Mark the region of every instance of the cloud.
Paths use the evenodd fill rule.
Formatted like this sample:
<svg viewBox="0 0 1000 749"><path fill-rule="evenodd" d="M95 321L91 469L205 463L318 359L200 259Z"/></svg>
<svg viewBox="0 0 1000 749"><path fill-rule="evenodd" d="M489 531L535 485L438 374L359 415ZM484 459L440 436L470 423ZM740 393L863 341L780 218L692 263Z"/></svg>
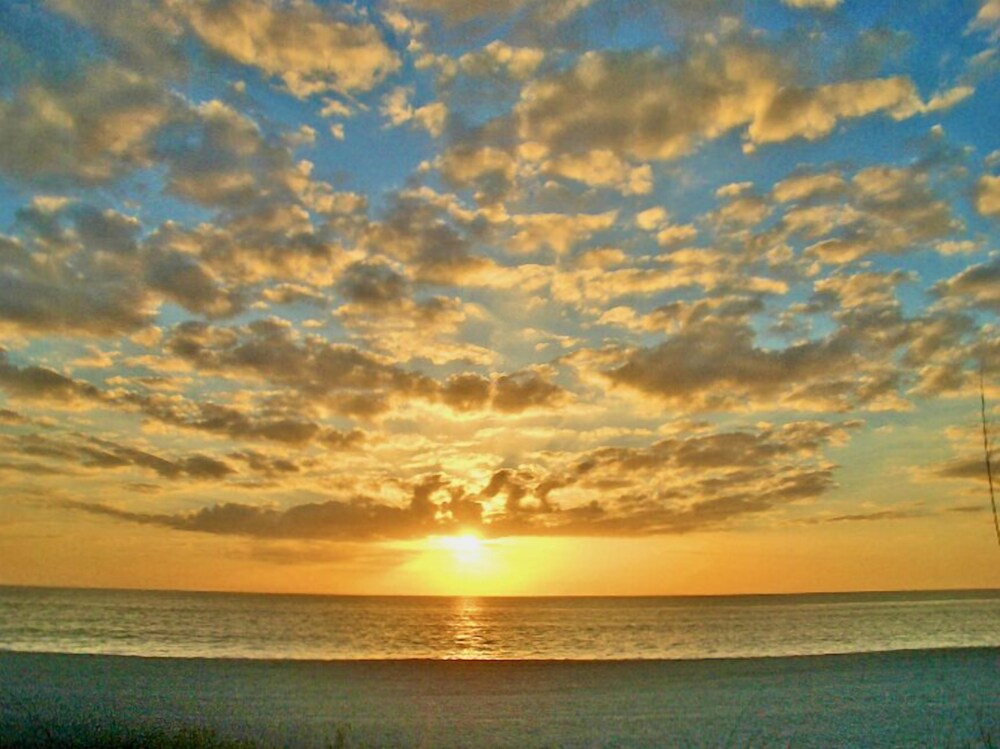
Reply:
<svg viewBox="0 0 1000 749"><path fill-rule="evenodd" d="M888 497L877 506L799 507L825 499L841 475L864 469L864 445L847 446L860 414L881 412L878 425L935 426L943 401L974 389L977 365L992 355L999 272L988 227L1000 212L999 156L966 121L988 103L995 1L972 3L955 39L926 37L928 16L915 13L890 30L834 0L778 1L775 27L739 0L597 3L590 0L392 0L384 7L305 0L126 0L106 6L84 0L48 0L13 12L0 63L12 72L0 98L0 169L7 200L0 255L0 470L10 480L58 498L72 485L77 509L152 527L251 538L222 545L292 559L296 548L332 550L329 540L409 539L467 529L483 535L640 535L817 523L871 520L914 508ZM937 85L926 60L951 60Z"/></svg>
<svg viewBox="0 0 1000 749"><path fill-rule="evenodd" d="M862 80L807 87L797 81L794 69L765 48L733 43L693 47L684 58L645 51L584 54L572 69L530 82L524 89L514 114L520 139L540 143L555 153L572 153L587 150L606 150L643 161L675 159L693 152L703 142L717 139L734 130L742 131L749 147L801 138L814 141L831 133L838 122L882 112L902 119L924 110L912 80L904 77Z"/></svg>
<svg viewBox="0 0 1000 749"><path fill-rule="evenodd" d="M902 283L916 281L915 276L901 271L894 271L890 273L859 273L848 275L839 275L817 280L814 285L814 300L822 304L829 299L830 308L848 310L862 307L889 306L895 305L897 301L895 293L896 287Z"/></svg>
<svg viewBox="0 0 1000 749"><path fill-rule="evenodd" d="M477 306L465 304L457 297L435 296L417 301L408 295L393 299L384 306L367 302L352 301L339 307L333 313L341 323L362 339L375 351L390 355L394 361L402 363L415 359L425 359L437 364L459 361L488 365L498 357L490 348L459 339L460 331L470 318L478 318L480 314Z"/></svg>
<svg viewBox="0 0 1000 749"><path fill-rule="evenodd" d="M260 130L254 122L223 102L213 100L200 105L191 111L182 133L160 147L160 155L168 165L167 190L189 201L206 205L238 205L254 197L257 191L258 172L266 168L268 157Z"/></svg>
<svg viewBox="0 0 1000 749"><path fill-rule="evenodd" d="M934 285L933 290L934 294L953 305L978 307L1000 313L1000 258L995 258L984 263L970 266L950 278L941 281Z"/></svg>
<svg viewBox="0 0 1000 749"><path fill-rule="evenodd" d="M189 513L173 515L130 512L101 504L67 503L67 507L113 518L142 524L163 526L177 530L272 539L368 540L394 538L409 538L424 534L428 528L421 528L420 520L404 509L379 504L369 500L359 499L354 501L331 501L298 505L287 510L236 503L217 504Z"/></svg>
<svg viewBox="0 0 1000 749"><path fill-rule="evenodd" d="M420 12L437 14L449 23L461 23L482 16L497 16L502 17L519 10L532 0L399 0L400 5Z"/></svg>
<svg viewBox="0 0 1000 749"><path fill-rule="evenodd" d="M489 537L512 535L641 535L679 533L722 528L752 516L781 511L784 507L819 497L833 486L831 468L818 457L825 445L843 443L858 423L793 422L779 428L712 433L694 437L665 439L645 448L601 448L576 457L562 468L551 471L531 466L498 469L477 489L466 488L443 474L424 475L406 483L409 499L402 504L361 496L304 503L287 507L233 503L214 504L188 512L157 514L131 511L105 504L69 502L66 507L131 522L156 525L176 530L269 539L362 540L411 538L473 530Z"/></svg>
<svg viewBox="0 0 1000 749"><path fill-rule="evenodd" d="M78 246L68 251L56 247L34 252L19 241L0 236L0 320L30 331L62 332L104 336L139 330L152 322L154 308L141 284L136 285L134 277L136 267L133 259L108 253L97 255L84 251Z"/></svg>
<svg viewBox="0 0 1000 749"><path fill-rule="evenodd" d="M784 4L790 7L799 9L808 8L814 8L822 10L832 10L836 8L841 4L842 0L781 0Z"/></svg>
<svg viewBox="0 0 1000 749"><path fill-rule="evenodd" d="M812 88L785 86L770 97L762 113L753 117L746 132L752 145L785 141L796 137L815 140L829 135L840 120L862 117L879 112L885 112L902 119L923 109L915 85L906 77L891 78L830 84Z"/></svg>
<svg viewBox="0 0 1000 749"><path fill-rule="evenodd" d="M94 184L106 182L131 170L150 165L153 135L172 117L177 105L156 83L109 63L97 63L66 79L49 83L35 82L18 89L13 98L0 100L0 139L5 145L0 151L0 169L18 179L33 183L75 183Z"/></svg>
<svg viewBox="0 0 1000 749"><path fill-rule="evenodd" d="M26 424L29 420L25 417L17 412L8 409L4 408L0 410L0 423L9 424ZM3 356L6 356L5 351Z"/></svg>
<svg viewBox="0 0 1000 749"><path fill-rule="evenodd" d="M806 255L831 264L847 263L875 253L899 254L909 252L950 236L963 227L962 222L955 216L949 203L936 195L927 173L915 167L895 167L876 165L862 169L855 174L848 189L849 201L845 202L831 196L836 202L827 206L814 205L804 209L796 208L785 215L783 223L792 233L801 233L812 239L828 236L806 248Z"/></svg>
<svg viewBox="0 0 1000 749"><path fill-rule="evenodd" d="M431 201L426 194L411 192L395 194L382 221L369 223L363 243L377 254L387 255L406 264L414 281L446 285L462 284L491 267L493 263L473 253L477 228L474 217L470 220L449 213L445 206Z"/></svg>
<svg viewBox="0 0 1000 749"><path fill-rule="evenodd" d="M789 285L780 277L759 274L740 254L701 247L682 247L620 268L589 267L584 263L579 269L559 270L551 278L551 292L555 299L589 307L596 310L595 306L627 296L648 296L656 293L697 288L707 292L765 294L785 294ZM698 232L693 226L666 226L660 233L668 236L657 237L669 246L694 237Z"/></svg>
<svg viewBox="0 0 1000 749"><path fill-rule="evenodd" d="M465 360L489 365L496 355L484 346L457 340L457 334L469 318L478 316L478 308L464 303L457 297L438 296L417 300L410 282L385 262L357 262L346 269L338 282L338 289L346 302L333 312L340 322L359 334L374 350L389 354L396 361L405 362L415 358L424 358L436 363Z"/></svg>
<svg viewBox="0 0 1000 749"><path fill-rule="evenodd" d="M445 382L441 391L441 400L455 411L464 412L491 409L502 413L517 414L532 409L556 409L568 402L570 394L538 372L523 371L507 375L496 375L491 378L472 373L464 373L450 376Z"/></svg>
<svg viewBox="0 0 1000 749"><path fill-rule="evenodd" d="M73 402L98 398L101 392L92 385L66 376L49 368L30 365L21 368L11 363L7 352L0 348L0 387L15 397L31 400L53 400L63 402Z"/></svg>
<svg viewBox="0 0 1000 749"><path fill-rule="evenodd" d="M1000 29L1000 0L981 0L981 4L976 16L969 26L970 30L992 30L995 35Z"/></svg>
<svg viewBox="0 0 1000 749"><path fill-rule="evenodd" d="M830 523L853 522L869 522L876 521L909 519L922 516L927 513L914 510L900 509L890 509L859 513L855 513L835 516L824 518L824 522Z"/></svg>
<svg viewBox="0 0 1000 749"><path fill-rule="evenodd" d="M647 165L633 166L620 158L611 150L592 150L581 154L564 154L543 163L541 168L544 173L577 181L593 187L606 187L614 189L625 195L641 195L650 193L653 188L652 169Z"/></svg>
<svg viewBox="0 0 1000 749"><path fill-rule="evenodd" d="M603 372L609 383L655 396L672 406L702 410L734 410L771 408L778 404L786 408L841 411L877 406L887 397L891 403L896 387L896 377L875 341L867 340L870 335L879 336L877 331L868 331L863 321L853 330L848 326L825 338L796 344L783 349L767 349L755 346L753 330L746 323L710 319L685 327L656 346L632 350L625 357L624 362Z"/></svg>
<svg viewBox="0 0 1000 749"><path fill-rule="evenodd" d="M45 0L48 5L99 33L114 55L128 67L148 74L178 76L187 72L188 66L182 47L182 27L173 16L169 4L155 0L118 0L112 4L97 4L84 0Z"/></svg>
<svg viewBox="0 0 1000 749"><path fill-rule="evenodd" d="M772 193L775 199L780 202L801 201L816 197L836 196L845 190L846 185L840 173L836 171L809 173L796 174L778 182L774 186Z"/></svg>
<svg viewBox="0 0 1000 749"><path fill-rule="evenodd" d="M85 204L66 201L37 200L17 213L24 240L18 241L0 236L0 288L6 292L0 297L0 319L31 331L58 331L107 336L140 330L152 322L161 297L167 297L192 311L212 316L227 316L239 311L244 304L239 294L203 264L196 254L141 243L142 227L137 219L108 209L102 211Z"/></svg>
<svg viewBox="0 0 1000 749"><path fill-rule="evenodd" d="M245 409L209 401L194 401L175 394L146 393L119 388L104 390L86 381L73 378L46 367L30 365L20 367L10 362L8 354L0 349L0 388L15 398L50 406L108 408L134 412L171 426L225 436L237 440L261 440L298 445L315 441L330 450L348 450L356 448L365 441L365 434L358 429L344 430L323 426L291 410L277 407ZM354 407L362 407L362 403L354 402Z"/></svg>
<svg viewBox="0 0 1000 749"><path fill-rule="evenodd" d="M429 501L429 495L439 488L435 482L426 487L418 483L412 490L412 498L408 506L395 506L366 497L359 496L344 500L330 500L300 504L283 509L272 505L251 505L232 502L212 505L190 512L171 515L133 512L102 504L67 502L69 508L141 524L158 525L176 530L267 539L306 539L360 541L413 538L428 535L455 532L463 528L455 518L460 517L478 521L478 508L472 502L456 497L437 503Z"/></svg>
<svg viewBox="0 0 1000 749"><path fill-rule="evenodd" d="M167 191L204 207L222 209L213 222L191 228L167 221L149 234L135 217L69 200L38 196L17 214L19 236L0 239L0 317L27 330L67 330L106 336L135 330L149 324L163 298L178 303L190 311L212 317L232 316L252 303L246 287L263 279L328 282L338 266L330 261L336 245L315 231L309 210L339 214L361 210L365 203L309 178L308 168L294 163L288 145L269 142L256 123L220 101L212 100L191 109L172 104L169 123L158 136L155 145L144 146L144 157L160 159ZM103 132L87 139L96 143L115 134ZM83 120L104 121L104 115L88 114Z"/></svg>
<svg viewBox="0 0 1000 749"><path fill-rule="evenodd" d="M334 18L329 12L307 0L278 4L261 0L223 0L212 2L198 1L177 5L177 10L198 37L213 50L241 64L257 68L267 76L279 78L291 93L301 98L328 92L368 91L400 67L399 59L383 40L374 26L366 23L348 23Z"/></svg>
<svg viewBox="0 0 1000 749"><path fill-rule="evenodd" d="M237 440L262 440L300 446L315 440L322 441L337 449L343 449L358 442L340 430L324 428L316 422L293 412L283 412L279 409L261 414L256 409L252 411L209 401L190 401L175 396L147 395L135 392L125 392L109 398L109 404L127 410L136 410L145 416L175 427L225 436Z"/></svg>
<svg viewBox="0 0 1000 749"><path fill-rule="evenodd" d="M451 146L440 156L434 162L448 186L454 188L475 187L474 198L479 205L492 205L506 199L513 190L520 166L518 160L504 149L459 142Z"/></svg>
<svg viewBox="0 0 1000 749"><path fill-rule="evenodd" d="M977 182L975 194L975 202L976 208L980 214L988 216L996 216L1000 215L1000 176L983 175Z"/></svg>
<svg viewBox="0 0 1000 749"><path fill-rule="evenodd" d="M181 324L172 330L165 343L165 348L203 371L235 376L247 376L293 389L302 396L325 399L334 407L350 410L363 406L378 411L385 410L393 397L415 396L432 397L436 389L434 381L427 377L406 371L379 357L351 345L332 343L317 336L299 337L290 326L275 320L261 320L239 328L218 328L195 322Z"/></svg>
<svg viewBox="0 0 1000 749"><path fill-rule="evenodd" d="M153 251L149 256L145 269L146 281L151 289L158 291L190 311L212 317L228 317L242 310L245 304L239 293L229 288L209 269L195 257L186 253L174 251Z"/></svg>
<svg viewBox="0 0 1000 749"><path fill-rule="evenodd" d="M635 214L635 219L636 225L641 229L647 231L653 231L667 223L669 213L661 206L655 206Z"/></svg>
<svg viewBox="0 0 1000 749"><path fill-rule="evenodd" d="M426 375L405 369L388 359L348 344L330 342L317 336L299 337L289 326L273 321L260 321L241 328L219 328L200 323L186 323L175 327L165 342L165 349L193 364L199 371L231 377L250 377L288 389L298 398L321 401L343 415L365 418L386 412L396 404L414 399L432 403L442 400L451 406L458 402L449 395L449 387ZM497 374L490 400L479 405L507 413L517 413L529 408L556 407L564 402L566 393L537 373Z"/></svg>
<svg viewBox="0 0 1000 749"><path fill-rule="evenodd" d="M547 248L558 254L566 253L578 243L588 239L595 233L612 228L617 217L617 211L610 211L599 214L523 214L514 216L512 220L516 231L508 243L508 248L517 253L531 253Z"/></svg>
<svg viewBox="0 0 1000 749"><path fill-rule="evenodd" d="M517 80L526 80L541 65L545 58L545 50L529 47L514 47L500 40L495 40L485 45L482 49L464 53L454 63L455 68L470 76L482 77L506 75Z"/></svg>
<svg viewBox="0 0 1000 749"><path fill-rule="evenodd" d="M151 472L162 478L173 480L184 478L199 480L220 480L235 472L226 462L204 454L195 453L172 459L162 457L149 451L119 444L109 440L79 435L48 437L37 434L25 434L0 439L0 449L8 453L57 461L56 469L63 468L70 463L89 470L104 472L117 469L140 468Z"/></svg>
<svg viewBox="0 0 1000 749"><path fill-rule="evenodd" d="M680 243L693 241L698 236L698 231L696 227L690 224L678 225L668 225L663 226L658 232L656 236L658 244L663 247L669 247Z"/></svg>
<svg viewBox="0 0 1000 749"><path fill-rule="evenodd" d="M384 96L380 110L381 114L386 118L390 126L398 126L408 123L412 126L423 128L433 137L438 137L443 133L447 119L448 110L446 105L442 102L434 102L415 108L410 102L413 89L400 86L395 88Z"/></svg>
<svg viewBox="0 0 1000 749"><path fill-rule="evenodd" d="M298 473L301 467L292 460L286 458L269 456L256 450L241 450L229 454L230 458L244 462L251 470L269 477L274 477Z"/></svg>
<svg viewBox="0 0 1000 749"><path fill-rule="evenodd" d="M987 480L985 464L982 456L971 458L960 458L936 465L932 469L932 475L939 478L949 479L970 480L982 482Z"/></svg>

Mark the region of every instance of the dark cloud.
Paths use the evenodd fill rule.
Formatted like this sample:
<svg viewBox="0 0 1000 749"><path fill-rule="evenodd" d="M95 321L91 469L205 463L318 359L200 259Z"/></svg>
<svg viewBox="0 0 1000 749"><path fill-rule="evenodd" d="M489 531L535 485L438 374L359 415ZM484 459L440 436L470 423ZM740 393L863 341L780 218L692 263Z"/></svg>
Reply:
<svg viewBox="0 0 1000 749"><path fill-rule="evenodd" d="M488 268L489 261L473 253L474 242L487 227L480 220L469 224L458 223L439 205L434 204L413 193L396 193L384 219L369 226L365 242L374 250L407 263L415 280L434 284L453 285Z"/></svg>
<svg viewBox="0 0 1000 749"><path fill-rule="evenodd" d="M933 475L940 478L973 480L985 482L987 478L985 460L983 456L971 458L958 459L933 467Z"/></svg>
<svg viewBox="0 0 1000 749"><path fill-rule="evenodd" d="M0 408L0 423L11 424L25 424L29 422L27 418L17 412L4 408ZM5 356L5 352L0 355L1 356Z"/></svg>
<svg viewBox="0 0 1000 749"><path fill-rule="evenodd" d="M291 459L270 456L254 450L244 450L228 454L232 459L243 461L252 470L270 477L299 473L301 467Z"/></svg>
<svg viewBox="0 0 1000 749"><path fill-rule="evenodd" d="M165 343L167 350L207 372L250 375L290 389L300 396L323 399L340 413L366 417L386 411L397 401L414 398L432 402L440 400L458 410L469 410L489 407L505 413L518 413L530 408L551 408L565 403L567 392L535 372L500 373L491 378L469 373L452 376L443 385L428 376L399 367L384 357L376 356L350 344L334 343L317 336L300 336L289 326L277 321L261 320L239 328L220 328L202 323L185 323L175 327Z"/></svg>
<svg viewBox="0 0 1000 749"><path fill-rule="evenodd" d="M510 375L501 375L494 381L493 407L499 411L509 413L519 413L530 408L552 408L565 402L567 397L566 391L534 372L523 372Z"/></svg>
<svg viewBox="0 0 1000 749"><path fill-rule="evenodd" d="M248 375L290 388L303 396L328 398L334 406L338 406L338 396L348 396L339 402L340 408L350 404L351 395L379 396L389 399L395 396L433 397L437 384L428 377L407 371L351 345L332 343L317 336L300 338L290 326L274 321L258 321L239 329L217 329L201 323L185 323L174 328L166 343L167 349L204 371Z"/></svg>
<svg viewBox="0 0 1000 749"><path fill-rule="evenodd" d="M173 397L151 396L138 393L126 393L115 397L113 404L135 409L141 413L164 423L187 429L223 435L238 440L266 440L289 444L304 444L316 438L329 438L335 445L340 439L340 431L326 429L315 422L295 415L260 415L230 406L209 402L185 402Z"/></svg>
<svg viewBox="0 0 1000 749"><path fill-rule="evenodd" d="M0 387L16 397L37 400L52 400L66 402L97 399L101 395L99 389L85 382L73 379L46 367L32 366L18 367L10 362L7 352L0 348Z"/></svg>
<svg viewBox="0 0 1000 749"><path fill-rule="evenodd" d="M474 373L467 373L450 376L444 386L441 393L443 402L457 411L469 411L484 408L491 398L493 391L493 382L488 378Z"/></svg>
<svg viewBox="0 0 1000 749"><path fill-rule="evenodd" d="M142 283L136 284L137 265L134 255L137 227L133 220L112 211L100 213L90 208L43 207L37 204L18 213L18 218L29 237L27 242L0 236L0 318L31 331L47 331L108 336L138 330L153 321L153 311Z"/></svg>
<svg viewBox="0 0 1000 749"><path fill-rule="evenodd" d="M772 403L777 400L792 404L796 399L824 401L823 409L832 401L861 406L869 396L854 377L861 366L861 342L846 335L839 335L775 350L755 346L753 330L747 325L712 321L692 325L654 347L638 349L629 354L622 365L606 371L605 375L613 384L624 385L675 403L703 409L737 409L764 401ZM824 397L821 385L830 386Z"/></svg>
<svg viewBox="0 0 1000 749"><path fill-rule="evenodd" d="M385 263L373 262L358 262L348 267L340 277L337 286L341 294L348 302L368 308L382 309L397 306L411 294L410 285L406 278Z"/></svg>
<svg viewBox="0 0 1000 749"><path fill-rule="evenodd" d="M111 54L133 69L156 75L180 76L187 71L188 65L183 51L178 27L159 0L123 0L107 5L96 5L85 0L47 0L50 6L81 24L97 32Z"/></svg>
<svg viewBox="0 0 1000 749"><path fill-rule="evenodd" d="M364 433L356 429L346 431L322 425L293 413L278 411L251 412L231 406L205 401L190 401L173 395L149 394L133 391L105 391L87 382L69 377L48 368L31 365L20 367L10 363L7 353L0 349L0 388L18 398L54 403L86 403L92 406L137 411L143 415L165 424L192 430L224 435L238 440L264 440L290 444L302 444L315 440L333 450L355 449L366 439Z"/></svg>
<svg viewBox="0 0 1000 749"><path fill-rule="evenodd" d="M568 392L536 372L524 371L506 375L498 375L491 378L472 373L466 373L450 376L441 388L440 395L442 402L458 412L492 409L502 413L520 413L530 409L553 409L565 404L569 398Z"/></svg>
<svg viewBox="0 0 1000 749"><path fill-rule="evenodd" d="M29 183L55 184L72 183L94 184L108 181L132 169L149 165L153 136L172 116L177 104L158 84L109 63L98 63L62 80L50 82L35 82L20 88L12 99L0 101L0 141L5 145L0 151L0 170Z"/></svg>
<svg viewBox="0 0 1000 749"><path fill-rule="evenodd" d="M820 497L834 486L833 467L821 460L821 451L827 444L844 441L858 423L794 422L781 427L756 431L711 433L700 437L665 439L646 448L603 448L589 452L558 472L534 466L498 469L478 491L472 492L443 473L429 474L404 483L411 497L405 506L360 496L305 503L286 508L236 503L216 504L192 512L172 514L137 513L105 505L72 502L75 508L120 519L189 531L267 538L347 540L413 538L427 535L475 531L487 536L522 535L640 535L682 533L721 528L756 515L778 512L789 505ZM258 454L246 452L230 456L266 472L277 470L274 462ZM595 499L581 501L579 497L597 494Z"/></svg>
<svg viewBox="0 0 1000 749"><path fill-rule="evenodd" d="M151 289L158 291L190 311L212 317L229 317L243 310L245 303L239 291L227 286L196 257L187 252L153 250L148 256L145 269L146 281Z"/></svg>
<svg viewBox="0 0 1000 749"><path fill-rule="evenodd" d="M67 505L72 508L136 523L158 525L178 530L271 539L373 540L384 539L404 539L422 536L432 532L446 532L455 526L429 519L410 508L394 507L361 497L344 501L334 500L296 505L287 509L233 503L217 504L189 513L175 515L136 513L107 506L75 502Z"/></svg>
<svg viewBox="0 0 1000 749"><path fill-rule="evenodd" d="M76 472L66 467L57 467L39 462L14 460L16 461L0 460L0 472L13 472L22 473L28 476L36 475L39 476L61 476L74 475Z"/></svg>
<svg viewBox="0 0 1000 749"><path fill-rule="evenodd" d="M10 454L27 456L54 461L57 465L48 465L49 472L65 472L67 463L86 469L103 471L134 467L148 470L162 478L174 480L184 478L200 480L220 480L234 473L234 469L225 462L207 455L197 453L174 458L166 458L143 449L139 449L104 439L79 435L57 435L26 434L15 436L0 436L0 449Z"/></svg>
<svg viewBox="0 0 1000 749"><path fill-rule="evenodd" d="M995 257L985 263L969 266L951 278L938 282L932 289L933 293L950 304L961 306L977 307L994 312L1000 312L1000 257Z"/></svg>
<svg viewBox="0 0 1000 749"><path fill-rule="evenodd" d="M889 509L864 513L856 513L834 516L824 520L828 523L857 522L873 522L878 521L910 519L916 517L920 517L923 513L910 510Z"/></svg>

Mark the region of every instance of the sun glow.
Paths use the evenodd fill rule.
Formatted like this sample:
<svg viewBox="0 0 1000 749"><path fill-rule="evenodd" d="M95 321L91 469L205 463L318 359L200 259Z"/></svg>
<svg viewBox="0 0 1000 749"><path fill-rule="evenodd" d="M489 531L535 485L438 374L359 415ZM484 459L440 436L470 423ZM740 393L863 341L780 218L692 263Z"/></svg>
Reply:
<svg viewBox="0 0 1000 749"><path fill-rule="evenodd" d="M471 533L455 536L445 536L436 538L436 545L443 550L450 552L455 562L461 565L479 565L485 560L486 552L486 544L477 536Z"/></svg>

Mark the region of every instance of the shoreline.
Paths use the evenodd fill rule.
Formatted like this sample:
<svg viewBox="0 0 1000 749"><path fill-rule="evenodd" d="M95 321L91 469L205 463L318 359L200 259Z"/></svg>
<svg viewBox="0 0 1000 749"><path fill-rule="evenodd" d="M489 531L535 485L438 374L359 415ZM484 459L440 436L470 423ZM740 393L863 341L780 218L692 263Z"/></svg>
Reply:
<svg viewBox="0 0 1000 749"><path fill-rule="evenodd" d="M0 652L0 704L3 708L0 745L18 745L17 733L39 725L71 734L81 726L113 720L125 726L171 730L191 727L208 729L227 739L295 747L325 746L348 734L348 746L395 747L796 746L976 746L984 731L1000 737L1000 649L991 647L741 659L590 661L370 660L362 661L273 661Z"/></svg>

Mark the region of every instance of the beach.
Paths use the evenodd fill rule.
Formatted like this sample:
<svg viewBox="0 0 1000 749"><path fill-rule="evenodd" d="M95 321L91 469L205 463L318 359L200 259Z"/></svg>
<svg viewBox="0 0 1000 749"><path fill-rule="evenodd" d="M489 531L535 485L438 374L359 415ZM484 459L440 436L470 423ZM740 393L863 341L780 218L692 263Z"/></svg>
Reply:
<svg viewBox="0 0 1000 749"><path fill-rule="evenodd" d="M778 746L801 747L860 746L985 746L984 733L1000 739L1000 652L995 647L800 657L671 661L278 661L239 659L190 659L0 652L0 699L3 745L22 745L43 736L60 740L95 724L171 731L186 728L208 728L222 738L250 739L260 745L302 747L335 745L385 747L549 747Z"/></svg>

